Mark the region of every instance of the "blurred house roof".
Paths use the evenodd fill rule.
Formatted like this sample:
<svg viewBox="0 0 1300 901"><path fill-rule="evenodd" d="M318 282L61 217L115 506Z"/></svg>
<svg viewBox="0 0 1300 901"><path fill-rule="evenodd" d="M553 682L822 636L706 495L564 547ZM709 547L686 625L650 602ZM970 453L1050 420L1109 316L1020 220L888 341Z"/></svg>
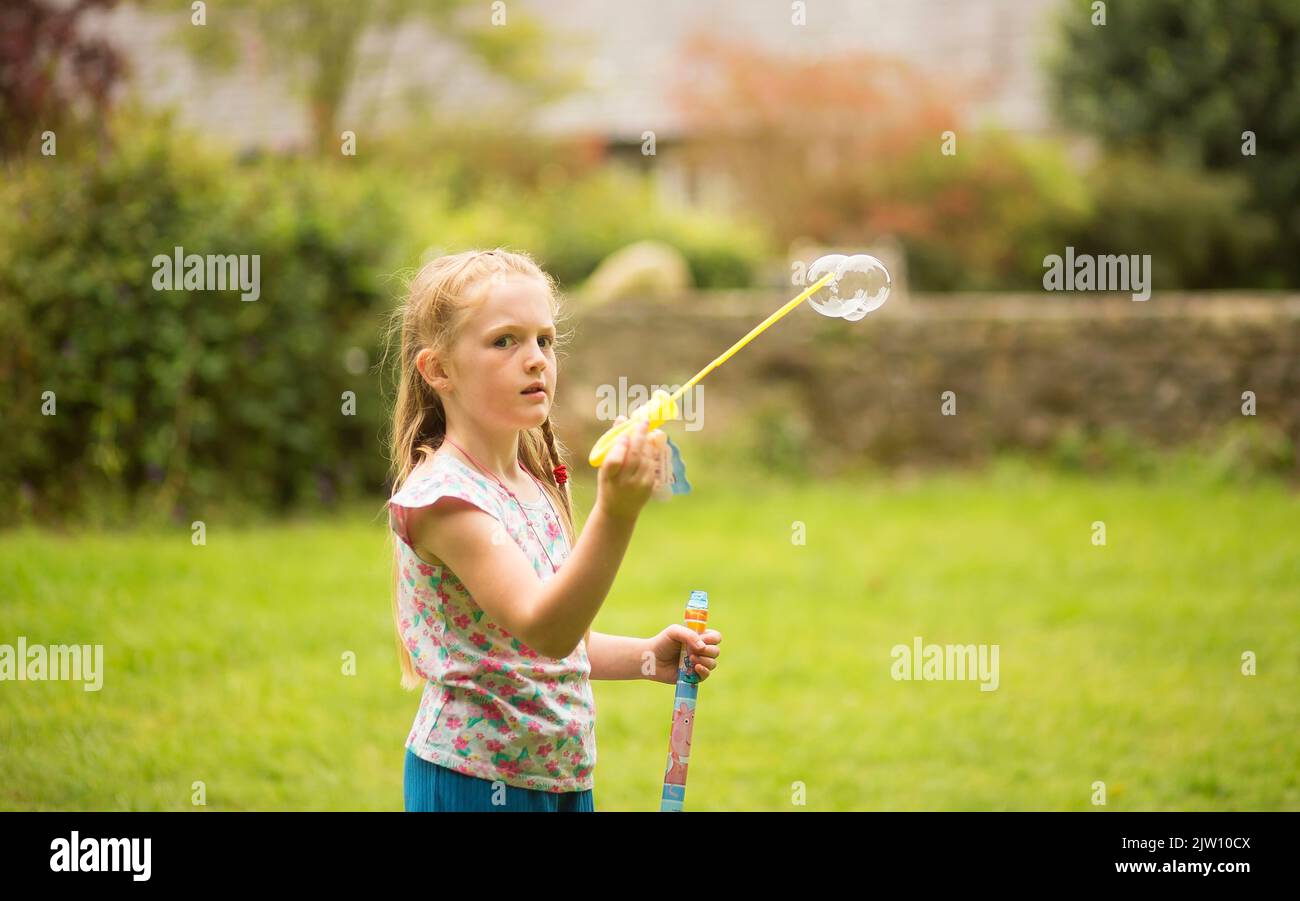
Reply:
<svg viewBox="0 0 1300 901"><path fill-rule="evenodd" d="M1049 125L1040 63L1058 0L805 0L806 25L792 25L793 4L787 0L508 0L507 13L519 10L540 21L554 36L556 58L579 69L587 84L582 90L535 112L536 127L554 133L595 133L613 141L640 141L642 132L652 128L661 141L682 134L669 91L684 66L683 46L693 35L702 34L748 43L765 51L795 57L863 50L898 57L937 78L980 87L970 112L974 121L994 121L1016 131L1044 131ZM303 141L308 129L305 105L265 62L261 35L245 45L241 65L227 74L199 70L174 37L177 27L188 27L188 3L180 13L164 14L127 5L99 18L95 28L111 37L131 60L134 88L150 105L175 105L182 122L244 146L287 146ZM339 128L385 128L410 115L413 91L436 100L442 110L473 113L505 107L514 92L417 20L394 31L366 33L362 47L381 63L359 75L343 109ZM218 14L218 4L209 4L208 16Z"/></svg>

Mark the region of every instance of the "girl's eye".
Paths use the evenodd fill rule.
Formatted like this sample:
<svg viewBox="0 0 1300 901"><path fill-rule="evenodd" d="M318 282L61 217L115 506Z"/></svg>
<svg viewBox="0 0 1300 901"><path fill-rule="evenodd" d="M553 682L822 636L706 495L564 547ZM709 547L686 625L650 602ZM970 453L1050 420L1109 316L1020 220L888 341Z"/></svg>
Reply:
<svg viewBox="0 0 1300 901"><path fill-rule="evenodd" d="M550 336L539 336L539 341L547 342L542 346L547 347L553 345L553 340ZM506 335L502 335L494 342L494 346L503 347L501 342L514 336Z"/></svg>

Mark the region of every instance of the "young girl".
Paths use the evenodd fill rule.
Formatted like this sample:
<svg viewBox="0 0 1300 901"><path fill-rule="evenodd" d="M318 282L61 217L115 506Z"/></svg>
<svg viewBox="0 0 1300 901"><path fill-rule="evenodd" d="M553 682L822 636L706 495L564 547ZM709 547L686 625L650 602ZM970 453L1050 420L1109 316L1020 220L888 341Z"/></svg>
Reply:
<svg viewBox="0 0 1300 901"><path fill-rule="evenodd" d="M489 810L594 811L595 715L590 679L648 679L673 685L683 643L701 680L716 667L721 636L715 629L698 636L678 622L647 639L593 633L590 627L611 586L639 516L653 489L665 436L644 426L613 448L598 471L596 503L576 544L563 447L554 435L550 414L557 383L555 321L561 313L554 281L526 255L498 250L447 255L426 265L415 277L399 314L400 364L391 447L395 492L389 502L396 574L394 609L405 688L424 686L420 706L406 741L404 804L408 811Z"/></svg>

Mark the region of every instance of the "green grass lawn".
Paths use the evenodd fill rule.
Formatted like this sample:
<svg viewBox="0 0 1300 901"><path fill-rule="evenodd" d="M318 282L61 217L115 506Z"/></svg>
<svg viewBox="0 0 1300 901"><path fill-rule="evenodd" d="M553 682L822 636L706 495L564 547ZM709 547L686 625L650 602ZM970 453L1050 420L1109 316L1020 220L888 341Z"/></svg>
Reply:
<svg viewBox="0 0 1300 901"><path fill-rule="evenodd" d="M1280 483L1231 486L1168 479L1084 478L1004 464L982 473L887 479L866 476L813 484L695 471L693 495L648 507L596 630L647 636L678 618L691 588L710 592L712 624L725 635L720 670L702 686L686 807L697 810L1090 809L1094 781L1106 782L1107 810L1300 808L1300 499ZM384 523L365 511L341 519L240 528L207 519L207 546L192 546L189 529L67 536L27 530L0 535L0 644L103 644L106 674L97 694L67 682L0 682L0 809L191 809L192 782L205 783L208 809L400 809L403 744L419 698L398 688L388 592L389 560ZM596 683L598 754L595 797L598 810L657 810L673 689L648 682ZM916 637L938 644L998 644L1001 685L986 693L973 681L893 681L890 648ZM1244 651L1257 655L1257 676L1240 672ZM1107 546L1090 541L1096 520L1106 523ZM356 653L356 676L342 674L342 655ZM791 803L795 783L806 792L806 807ZM795 522L804 523L806 544L792 542Z"/></svg>

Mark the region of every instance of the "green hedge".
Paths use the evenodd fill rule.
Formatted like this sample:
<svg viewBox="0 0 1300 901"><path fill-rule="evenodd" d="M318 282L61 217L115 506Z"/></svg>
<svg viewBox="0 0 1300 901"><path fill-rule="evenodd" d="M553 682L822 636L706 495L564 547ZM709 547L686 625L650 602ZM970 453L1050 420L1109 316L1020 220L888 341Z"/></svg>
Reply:
<svg viewBox="0 0 1300 901"><path fill-rule="evenodd" d="M1249 184L1241 176L1155 160L1142 155L1113 153L1100 158L1087 172L1091 205L1088 216L1072 230L1067 239L1078 252L1096 254L1150 254L1155 289L1225 289L1257 284L1255 270L1269 269L1268 259L1278 234L1275 224L1262 212L1251 209Z"/></svg>
<svg viewBox="0 0 1300 901"><path fill-rule="evenodd" d="M361 182L327 178L303 165L262 164L240 168L160 129L135 125L121 128L114 151L29 160L0 187L0 331L0 378L6 386L6 439L0 446L0 517L50 520L77 513L101 518L152 511L201 519L204 505L225 499L266 509L326 500L366 485L382 484L383 467L376 439L383 417L372 374L348 372L348 348L356 344L374 362L383 273L395 266L387 251L398 219L387 200ZM244 303L236 291L155 291L153 260L178 246L197 254L259 254L261 299ZM343 391L356 392L356 415L342 415ZM43 392L54 391L56 415L42 415Z"/></svg>

